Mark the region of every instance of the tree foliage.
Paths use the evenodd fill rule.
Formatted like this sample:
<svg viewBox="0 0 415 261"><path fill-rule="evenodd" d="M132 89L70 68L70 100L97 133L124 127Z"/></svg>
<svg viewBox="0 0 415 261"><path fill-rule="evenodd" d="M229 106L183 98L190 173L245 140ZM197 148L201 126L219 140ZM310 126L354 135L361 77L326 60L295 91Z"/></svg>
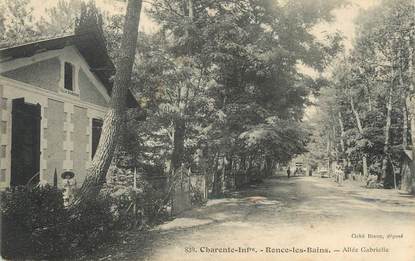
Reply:
<svg viewBox="0 0 415 261"><path fill-rule="evenodd" d="M326 155L335 154L338 160L345 160L357 171L362 171L362 158L367 156L369 173L376 175L385 187L396 187L400 180L396 177L401 169L403 149L408 149L411 142L411 133L414 127L410 125L413 118L411 97L413 93L413 54L414 36L413 32L415 7L413 1L383 1L378 5L362 13L356 21L357 31L356 38L352 51L345 58L339 59L333 69L329 85L319 98L322 114L322 124L315 130L321 134L315 143L327 144L328 148ZM326 131L331 132L329 139L322 139ZM340 147L342 139L345 144L344 149ZM343 137L340 128L340 121L343 126Z"/></svg>

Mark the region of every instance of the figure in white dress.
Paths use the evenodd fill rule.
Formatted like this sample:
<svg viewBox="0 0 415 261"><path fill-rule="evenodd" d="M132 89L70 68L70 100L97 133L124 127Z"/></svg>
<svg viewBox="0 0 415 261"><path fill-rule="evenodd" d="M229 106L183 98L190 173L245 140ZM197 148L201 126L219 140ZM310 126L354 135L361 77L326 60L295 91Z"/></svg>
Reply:
<svg viewBox="0 0 415 261"><path fill-rule="evenodd" d="M72 202L74 198L74 195L76 187L77 186L76 181L74 177L75 175L74 173L69 171L64 171L61 176L62 178L62 186L64 190L63 193L64 204L65 206L69 206Z"/></svg>

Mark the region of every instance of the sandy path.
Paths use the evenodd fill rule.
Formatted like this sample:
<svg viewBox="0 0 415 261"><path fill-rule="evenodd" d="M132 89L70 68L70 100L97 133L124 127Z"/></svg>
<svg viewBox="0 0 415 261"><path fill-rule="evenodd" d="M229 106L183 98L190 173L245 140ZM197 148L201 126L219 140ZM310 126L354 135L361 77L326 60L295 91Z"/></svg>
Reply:
<svg viewBox="0 0 415 261"><path fill-rule="evenodd" d="M211 200L205 207L188 211L172 221L156 228L146 236L131 234L122 246L104 260L141 260L160 261L175 260L179 261L192 260L288 260L292 261L341 260L374 260L415 261L415 199L390 190L368 190L355 185L344 184L341 188L331 180L314 177L296 177L289 179L282 177L267 180L263 183L249 188L225 199ZM387 238L389 234L400 237ZM371 250L380 252L366 252Z"/></svg>

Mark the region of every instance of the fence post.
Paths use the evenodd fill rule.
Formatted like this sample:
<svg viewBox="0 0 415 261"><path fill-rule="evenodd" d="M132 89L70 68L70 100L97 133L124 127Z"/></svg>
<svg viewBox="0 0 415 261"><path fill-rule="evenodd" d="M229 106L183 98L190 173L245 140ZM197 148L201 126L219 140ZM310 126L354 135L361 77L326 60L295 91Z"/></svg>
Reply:
<svg viewBox="0 0 415 261"><path fill-rule="evenodd" d="M136 182L137 176L137 169L135 166L134 171L134 179L133 183L134 195L135 195L134 200L133 211L134 215L133 215L136 220L137 217L137 193L136 195L137 191L137 180ZM134 228L137 223L135 219L134 222Z"/></svg>
<svg viewBox="0 0 415 261"><path fill-rule="evenodd" d="M57 169L55 168L53 179L53 185L56 189L58 185L57 182L58 184L57 179Z"/></svg>

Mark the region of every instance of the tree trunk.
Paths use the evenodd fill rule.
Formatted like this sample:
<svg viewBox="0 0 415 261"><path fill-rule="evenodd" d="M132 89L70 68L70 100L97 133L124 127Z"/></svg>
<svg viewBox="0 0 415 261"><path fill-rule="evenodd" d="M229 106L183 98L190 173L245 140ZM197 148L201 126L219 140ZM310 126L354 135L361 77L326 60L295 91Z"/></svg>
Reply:
<svg viewBox="0 0 415 261"><path fill-rule="evenodd" d="M338 115L339 119L338 117L340 127L341 135L341 145L343 156L346 158L343 158L343 162L345 166L350 166L350 160L349 156L346 152L345 134L343 120L341 112L339 112Z"/></svg>
<svg viewBox="0 0 415 261"><path fill-rule="evenodd" d="M248 171L251 167L252 169L253 162L254 158L253 160L253 155L250 155L248 160L248 164L247 169Z"/></svg>
<svg viewBox="0 0 415 261"><path fill-rule="evenodd" d="M279 167L279 162L278 164L276 160L272 160L272 164L271 167L272 171L271 175L275 174L275 171L278 171Z"/></svg>
<svg viewBox="0 0 415 261"><path fill-rule="evenodd" d="M342 149L343 157L347 157L345 158L343 158L343 162L346 167L346 163L349 162L346 158L350 158L346 155L346 146L344 140L345 133L344 132L344 126L343 121L342 114L339 110L339 116L340 134L340 145Z"/></svg>
<svg viewBox="0 0 415 261"><path fill-rule="evenodd" d="M265 167L266 171L266 177L268 177L272 176L273 166L273 161L271 156L266 156L265 163L266 169Z"/></svg>
<svg viewBox="0 0 415 261"><path fill-rule="evenodd" d="M355 108L354 105L353 97L350 94L350 103L353 114L354 114L358 129L360 134L363 135L363 129L360 118L359 114ZM362 163L363 173L364 177L368 177L368 170L367 161L367 157L364 153L362 156Z"/></svg>
<svg viewBox="0 0 415 261"><path fill-rule="evenodd" d="M368 110L371 111L372 111L372 103L370 90L369 88L369 84L367 84L366 89L365 87L367 97L368 99Z"/></svg>
<svg viewBox="0 0 415 261"><path fill-rule="evenodd" d="M391 85L389 89L388 95L387 106L387 111L385 129L384 135L385 135L384 147L383 151L384 153L384 157L382 163L382 181L387 182L384 184L386 187L390 187L389 180L388 175L389 177L388 169L387 167L389 163L389 153L390 141L389 143L390 138L391 118L392 107L393 87L393 81L392 79Z"/></svg>
<svg viewBox="0 0 415 261"><path fill-rule="evenodd" d="M402 104L402 116L403 120L402 133L402 143L403 149L407 149L408 143L408 114L407 99L409 91L405 87L405 85L403 79L403 67L402 60L400 61L399 74L399 89L404 91L403 92L404 96ZM398 56L401 57L401 52L399 49L399 53Z"/></svg>
<svg viewBox="0 0 415 261"><path fill-rule="evenodd" d="M218 151L218 154L216 158L216 161L213 175L212 190L212 195L216 196L220 195L221 191L221 187L222 183L221 182L222 170L223 166L220 166L220 154Z"/></svg>
<svg viewBox="0 0 415 261"><path fill-rule="evenodd" d="M225 186L226 189L233 189L233 185L235 184L235 178L233 170L233 165L234 163L232 154L227 154L226 156L226 160L224 176Z"/></svg>
<svg viewBox="0 0 415 261"><path fill-rule="evenodd" d="M408 50L409 54L408 59L408 65L409 87L409 92L406 99L406 105L408 112L408 117L410 129L410 134L412 145L412 149L413 161L409 164L415 165L415 101L414 88L413 59L413 55L414 49L411 43L411 37L413 40L413 31L412 29L409 35L410 36L406 43L407 43ZM411 193L415 193L415 174L411 172L412 180L412 188L408 191Z"/></svg>
<svg viewBox="0 0 415 261"><path fill-rule="evenodd" d="M184 153L184 143L186 128L186 123L184 119L184 114L187 112L182 112L174 122L174 142L172 156L172 170L174 174L181 165L182 165ZM188 16L191 23L193 20L193 0L187 0ZM190 84L190 79L187 79L186 87L187 89L186 97L183 100L184 103L188 103L188 99ZM181 100L180 102L181 87L179 87L178 94L179 98L178 99L177 105L180 109ZM187 55L191 57L191 46L187 46ZM189 36L189 31L186 27L185 35L186 40ZM186 110L187 104L184 104L183 110Z"/></svg>
<svg viewBox="0 0 415 261"><path fill-rule="evenodd" d="M240 167L238 171L246 171L246 156L244 155L241 156Z"/></svg>
<svg viewBox="0 0 415 261"><path fill-rule="evenodd" d="M226 158L226 153L224 156L223 154L222 163L221 176L221 180L220 195L221 193L222 195L226 188L226 170L228 162Z"/></svg>
<svg viewBox="0 0 415 261"><path fill-rule="evenodd" d="M368 103L369 111L372 111L372 103L370 95L368 97Z"/></svg>
<svg viewBox="0 0 415 261"><path fill-rule="evenodd" d="M327 148L326 146L327 159L328 169L327 169L329 177L330 177L332 173L331 166L331 152L330 150L331 146L331 142L330 135L327 135Z"/></svg>
<svg viewBox="0 0 415 261"><path fill-rule="evenodd" d="M171 169L174 173L181 167L183 160L184 150L185 128L185 121L181 118L179 118L175 120L174 125L174 136L172 157L171 164Z"/></svg>
<svg viewBox="0 0 415 261"><path fill-rule="evenodd" d="M342 119L342 115L340 111L338 114L338 119L341 133L340 134L340 142L341 148L343 153L345 153L346 149L345 151L345 145L344 138L345 134L344 131L344 127Z"/></svg>
<svg viewBox="0 0 415 261"><path fill-rule="evenodd" d="M402 131L402 141L403 149L407 149L408 145L408 114L406 104L406 100L404 104L402 107L403 126Z"/></svg>
<svg viewBox="0 0 415 261"><path fill-rule="evenodd" d="M126 13L121 46L120 51L121 53L118 61L114 84L111 97L110 108L105 117L101 136L97 150L91 165L87 170L87 176L71 207L75 207L85 200L97 197L102 187L106 180L106 175L112 160L113 156L118 140L119 134L123 125L123 116L125 112L125 104L128 90L131 80L132 69L134 62L137 43L138 29L142 4L142 0L129 0Z"/></svg>
<svg viewBox="0 0 415 261"><path fill-rule="evenodd" d="M332 144L333 144L336 161L337 163L339 160L338 145L335 141L336 141L336 130L334 125L333 123L332 130L332 134L333 140Z"/></svg>

